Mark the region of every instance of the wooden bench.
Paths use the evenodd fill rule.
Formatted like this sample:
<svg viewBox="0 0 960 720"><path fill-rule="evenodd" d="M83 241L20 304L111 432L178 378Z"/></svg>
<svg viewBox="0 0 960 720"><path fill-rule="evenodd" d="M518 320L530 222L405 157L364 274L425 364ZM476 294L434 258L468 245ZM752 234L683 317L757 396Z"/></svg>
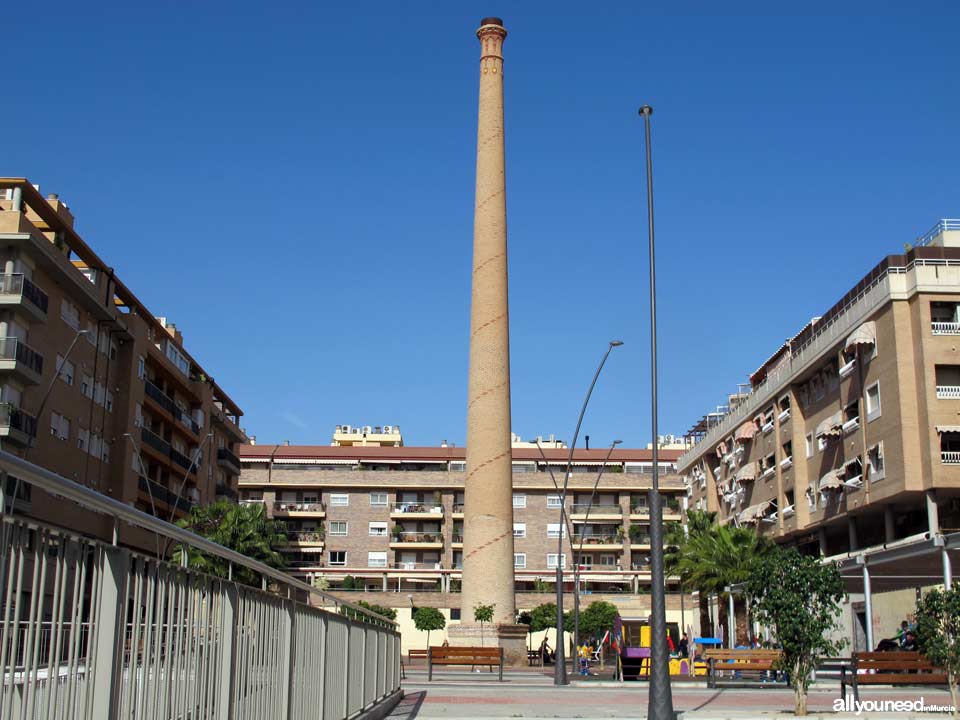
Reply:
<svg viewBox="0 0 960 720"><path fill-rule="evenodd" d="M841 670L841 697L846 698L846 685L852 685L855 700L859 700L858 689L860 685L874 684L885 685L911 685L932 684L945 685L947 681L945 672L935 666L918 652L900 651L890 652L861 652L852 654L848 677L846 668Z"/></svg>
<svg viewBox="0 0 960 720"><path fill-rule="evenodd" d="M480 647L429 647L427 656L428 664L428 680L432 680L433 665L464 666L471 666L484 665L488 666L491 672L494 665L499 667L499 680L503 681L503 648L495 647L486 648Z"/></svg>
<svg viewBox="0 0 960 720"><path fill-rule="evenodd" d="M765 674L776 672L773 665L780 657L780 651L773 649L712 649L704 652L704 658L708 663L708 687L717 688L718 672L730 672L730 680L742 682L744 673L754 675L756 680L763 680Z"/></svg>
<svg viewBox="0 0 960 720"><path fill-rule="evenodd" d="M413 659L426 659L428 655L428 649L409 649L408 652L408 663L413 664Z"/></svg>
<svg viewBox="0 0 960 720"><path fill-rule="evenodd" d="M538 650L528 650L527 656L528 658L528 666L543 666L543 658L542 653Z"/></svg>

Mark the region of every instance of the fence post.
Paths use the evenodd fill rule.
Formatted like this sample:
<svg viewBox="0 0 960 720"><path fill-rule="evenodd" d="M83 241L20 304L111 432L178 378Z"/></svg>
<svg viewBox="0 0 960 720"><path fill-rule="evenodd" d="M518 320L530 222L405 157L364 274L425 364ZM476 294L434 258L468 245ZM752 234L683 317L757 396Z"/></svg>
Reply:
<svg viewBox="0 0 960 720"><path fill-rule="evenodd" d="M221 589L222 601L222 619L220 631L221 661L219 670L218 695L216 703L216 717L220 720L230 720L234 715L233 703L235 692L236 658L236 637L237 615L239 594L236 585L231 582L224 582Z"/></svg>
<svg viewBox="0 0 960 720"><path fill-rule="evenodd" d="M285 627L285 650L287 658L287 677L286 690L279 716L290 719L294 716L293 705L296 665L296 601L291 598L285 601L286 610ZM292 592L288 589L288 595Z"/></svg>
<svg viewBox="0 0 960 720"><path fill-rule="evenodd" d="M99 718L116 718L119 708L120 686L122 679L125 649L127 582L130 566L130 551L117 548L101 546L97 560L100 577L100 594L96 615L95 653L90 671L93 692L92 715ZM130 647L131 660L130 667L131 678L137 672L138 648Z"/></svg>

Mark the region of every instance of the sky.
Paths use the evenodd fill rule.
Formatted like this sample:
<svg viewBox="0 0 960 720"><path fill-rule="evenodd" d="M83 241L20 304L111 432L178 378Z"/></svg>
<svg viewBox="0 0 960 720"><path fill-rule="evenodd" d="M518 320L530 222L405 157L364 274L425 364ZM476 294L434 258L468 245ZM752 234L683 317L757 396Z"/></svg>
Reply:
<svg viewBox="0 0 960 720"><path fill-rule="evenodd" d="M4 100L0 117L0 175L26 177L71 205L78 231L152 311L177 323L189 351L244 410L243 426L261 442L329 444L334 425L400 425L407 445L463 444L465 435L479 46L474 33L482 17L500 15L509 33L504 49L513 431L570 439L584 394L609 340L622 339L600 377L582 428L594 447L619 439L638 447L651 440L648 278L642 103L652 106L657 260L660 432L683 434L812 317L823 312L886 255L897 253L942 217L959 217L960 46L955 41L960 5L948 2L717 3L273 2L44 3L43 13L23 2L4 12Z"/></svg>

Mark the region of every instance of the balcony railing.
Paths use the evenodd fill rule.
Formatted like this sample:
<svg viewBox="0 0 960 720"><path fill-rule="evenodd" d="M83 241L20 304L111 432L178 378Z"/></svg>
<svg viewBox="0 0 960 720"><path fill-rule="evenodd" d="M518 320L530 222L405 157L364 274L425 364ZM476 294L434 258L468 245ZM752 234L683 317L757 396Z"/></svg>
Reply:
<svg viewBox="0 0 960 720"><path fill-rule="evenodd" d="M452 510L453 513L462 514L464 511L465 504L461 502L462 503L454 503Z"/></svg>
<svg viewBox="0 0 960 720"><path fill-rule="evenodd" d="M169 454L172 449L171 445L158 435L146 428L141 428L141 438L143 443L164 455L169 456Z"/></svg>
<svg viewBox="0 0 960 720"><path fill-rule="evenodd" d="M273 507L275 512L323 512L325 508L323 503L319 502L289 501L280 501L274 503Z"/></svg>
<svg viewBox="0 0 960 720"><path fill-rule="evenodd" d="M392 534L392 542L409 543L438 543L442 542L443 537L441 532L437 531L424 532L408 531L397 533Z"/></svg>
<svg viewBox="0 0 960 720"><path fill-rule="evenodd" d="M462 544L464 540L464 537L462 533L453 533L451 538L451 542L454 543Z"/></svg>
<svg viewBox="0 0 960 720"><path fill-rule="evenodd" d="M406 562L403 561L394 563L393 568L401 570L442 570L442 563L438 562L428 562L412 561Z"/></svg>
<svg viewBox="0 0 960 720"><path fill-rule="evenodd" d="M960 464L960 451L941 451L941 458L943 464Z"/></svg>
<svg viewBox="0 0 960 720"><path fill-rule="evenodd" d="M172 461L186 470L189 469L195 469L193 463L189 457L175 449L171 448L170 455Z"/></svg>
<svg viewBox="0 0 960 720"><path fill-rule="evenodd" d="M38 353L23 342L17 338L13 337L0 338L0 359L9 360L14 360L27 366L39 375L42 375L43 369L43 356Z"/></svg>
<svg viewBox="0 0 960 720"><path fill-rule="evenodd" d="M436 503L407 502L403 503L395 504L392 509L392 513L416 513L443 514L443 507Z"/></svg>
<svg viewBox="0 0 960 720"><path fill-rule="evenodd" d="M48 312L48 295L22 274L0 274L0 295L20 295L44 314Z"/></svg>
<svg viewBox="0 0 960 720"><path fill-rule="evenodd" d="M593 504L592 506L588 503L576 503L571 506L570 514L585 514L589 511L589 515L614 514L621 514L622 511L619 505L611 504Z"/></svg>
<svg viewBox="0 0 960 720"><path fill-rule="evenodd" d="M290 531L285 534L289 542L322 542L325 538L325 533L321 531Z"/></svg>
<svg viewBox="0 0 960 720"><path fill-rule="evenodd" d="M650 512L649 506L645 505L632 505L631 508L631 514L637 515L645 517L649 516Z"/></svg>
<svg viewBox="0 0 960 720"><path fill-rule="evenodd" d="M936 395L938 399L960 399L960 386L944 386L938 385L936 388Z"/></svg>
<svg viewBox="0 0 960 720"><path fill-rule="evenodd" d="M145 395L154 401L195 434L199 434L201 430L200 426L192 419L187 411L179 407L174 400L146 377L144 381Z"/></svg>
<svg viewBox="0 0 960 720"><path fill-rule="evenodd" d="M649 545L651 542L651 535L644 533L642 534L630 534L630 540L631 544L644 545Z"/></svg>
<svg viewBox="0 0 960 720"><path fill-rule="evenodd" d="M950 322L938 321L933 321L931 324L933 335L960 335L960 322L948 321Z"/></svg>
<svg viewBox="0 0 960 720"><path fill-rule="evenodd" d="M35 438L37 434L37 419L11 403L0 403L0 427L6 427L20 432L31 438Z"/></svg>
<svg viewBox="0 0 960 720"><path fill-rule="evenodd" d="M30 487L97 514L108 527L115 522L136 527L142 536L164 547L189 548L188 558L205 555L222 567L233 566L234 581L173 562L158 561L152 552L132 553L64 527L39 526L15 510L3 516L0 591L6 600L3 649L0 653L0 706L4 717L43 717L51 720L145 716L179 718L274 717L281 708L285 717L353 718L397 692L400 686L400 638L392 621L316 588L296 578L0 450L0 471L23 479Z"/></svg>
<svg viewBox="0 0 960 720"><path fill-rule="evenodd" d="M237 501L238 497L237 491L228 485L219 483L216 486L215 491L217 496L222 496L227 497L234 501Z"/></svg>
<svg viewBox="0 0 960 720"><path fill-rule="evenodd" d="M623 541L615 535L588 534L586 535L575 535L571 544L578 547L582 543L585 548L590 545L605 544L619 544Z"/></svg>
<svg viewBox="0 0 960 720"><path fill-rule="evenodd" d="M178 498L176 493L170 490L165 486L140 476L138 480L138 485L139 489L150 496L155 500L160 501L185 513L189 513L195 505L190 499L182 495Z"/></svg>

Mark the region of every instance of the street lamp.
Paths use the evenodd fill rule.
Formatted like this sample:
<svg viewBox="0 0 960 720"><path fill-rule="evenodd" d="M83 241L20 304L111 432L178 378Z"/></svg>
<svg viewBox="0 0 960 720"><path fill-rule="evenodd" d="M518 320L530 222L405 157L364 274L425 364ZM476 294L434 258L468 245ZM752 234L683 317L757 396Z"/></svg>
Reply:
<svg viewBox="0 0 960 720"><path fill-rule="evenodd" d="M644 120L645 135L648 223L650 314L651 376L652 472L652 486L649 494L651 542L651 652L650 691L648 697L648 717L652 720L675 720L669 676L669 659L666 635L664 559L663 548L663 526L659 487L658 436L656 299L653 194L653 183L650 118L654 109L648 105L643 105L638 112Z"/></svg>
<svg viewBox="0 0 960 720"><path fill-rule="evenodd" d="M574 646L579 654L580 641L579 630L579 592L580 570L580 557L582 557L583 545L585 534L581 532L578 550L574 555ZM596 494L599 483L614 448L623 442L618 439L611 443L600 469L595 479L585 515L583 526L586 527ZM573 541L571 538L571 546Z"/></svg>
<svg viewBox="0 0 960 720"><path fill-rule="evenodd" d="M567 491L570 477L574 451L585 411L599 376L610 354L614 348L622 346L623 342L619 340L609 341L608 347L594 375L581 408L571 443L569 447L564 483L560 495L560 527L558 541L558 550L556 562L557 645L555 657L554 685L567 685L564 645L563 640L563 538L567 520L565 507Z"/></svg>

